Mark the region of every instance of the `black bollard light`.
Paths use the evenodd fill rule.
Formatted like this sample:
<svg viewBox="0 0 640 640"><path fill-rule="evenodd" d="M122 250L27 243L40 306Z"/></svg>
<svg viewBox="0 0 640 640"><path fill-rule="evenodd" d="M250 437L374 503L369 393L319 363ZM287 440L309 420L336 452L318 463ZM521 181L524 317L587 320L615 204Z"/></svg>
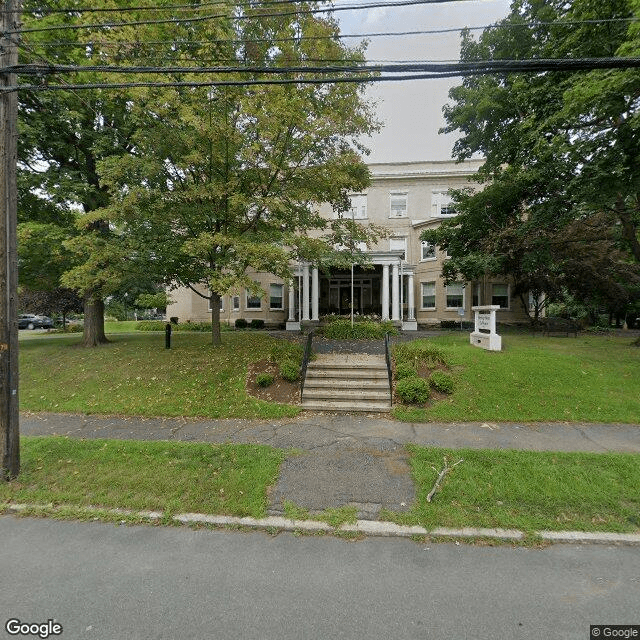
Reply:
<svg viewBox="0 0 640 640"><path fill-rule="evenodd" d="M171 323L167 323L165 329L165 348L170 350L171 346L171 336L172 330Z"/></svg>

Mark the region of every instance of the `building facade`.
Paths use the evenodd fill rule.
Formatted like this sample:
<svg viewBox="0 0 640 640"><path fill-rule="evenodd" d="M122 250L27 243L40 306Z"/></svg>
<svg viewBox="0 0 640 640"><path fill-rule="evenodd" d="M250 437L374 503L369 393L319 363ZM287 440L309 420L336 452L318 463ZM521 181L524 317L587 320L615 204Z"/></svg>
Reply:
<svg viewBox="0 0 640 640"><path fill-rule="evenodd" d="M261 298L245 291L222 296L220 319L233 325L238 317L245 320L260 319L268 326L280 326L297 329L301 321L316 321L326 314L348 315L353 304L355 314L372 314L395 321L407 330L437 325L444 321L473 320L472 306L491 304L500 305L497 322L510 323L526 322L527 316L521 301L512 296L510 283L505 280L484 278L480 281L445 284L441 276L442 266L447 257L440 248L420 241L423 229L437 226L445 219L455 215L449 190L471 186L469 180L482 164L482 160L470 160L461 164L454 161L370 164L371 183L366 192L351 195L351 211L345 214L364 224L371 223L388 228L389 236L365 248L370 263L366 266L354 265L352 279L351 270L336 270L325 274L311 264L294 265L294 283L286 283L268 273L256 273L255 278L265 293ZM209 302L187 289L180 289L170 293L175 302L167 308L167 317L178 317L179 322L210 320ZM338 215L327 205L321 208L321 213L328 218Z"/></svg>

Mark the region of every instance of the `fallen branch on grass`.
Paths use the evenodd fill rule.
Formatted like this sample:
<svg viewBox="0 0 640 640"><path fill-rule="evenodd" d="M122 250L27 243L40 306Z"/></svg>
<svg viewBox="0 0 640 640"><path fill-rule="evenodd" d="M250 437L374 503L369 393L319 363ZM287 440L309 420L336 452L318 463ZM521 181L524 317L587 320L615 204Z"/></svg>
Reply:
<svg viewBox="0 0 640 640"><path fill-rule="evenodd" d="M438 489L439 489L441 483L448 472L463 461L463 459L461 459L450 467L446 457L444 457L444 467L439 474L433 487L426 499L429 504Z"/></svg>

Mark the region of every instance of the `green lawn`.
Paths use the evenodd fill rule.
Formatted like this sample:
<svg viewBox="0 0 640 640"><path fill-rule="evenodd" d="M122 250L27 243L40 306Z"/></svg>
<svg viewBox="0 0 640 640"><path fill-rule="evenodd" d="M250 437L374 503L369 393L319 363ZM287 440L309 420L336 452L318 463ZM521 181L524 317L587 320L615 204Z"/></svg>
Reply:
<svg viewBox="0 0 640 640"><path fill-rule="evenodd" d="M401 420L422 422L431 421L572 421L640 423L640 348L630 346L632 339L601 336L580 336L576 338L549 338L506 334L503 338L503 352L490 352L470 345L468 333L452 334L428 340L443 347L454 373L457 388L451 396L422 408L399 406L394 409L393 414Z"/></svg>
<svg viewBox="0 0 640 640"><path fill-rule="evenodd" d="M282 342L258 332L229 332L224 334L222 346L211 346L209 334L185 333L173 334L171 350L164 349L164 335L141 333L133 335L116 334L111 336L111 343L90 349L79 347L80 336L42 338L20 342L20 404L21 410L151 416L184 416L258 418L278 418L295 415L300 411L296 407L262 401L247 395L245 389L247 363L268 357L272 346Z"/></svg>
<svg viewBox="0 0 640 640"><path fill-rule="evenodd" d="M250 444L222 445L188 443L103 440L80 440L57 437L22 437L21 442L21 473L15 481L0 484L0 507L3 502L62 505L78 507L89 506L138 510L160 510L176 513L193 512L260 517L266 516L268 486L275 483L285 452L267 446Z"/></svg>
<svg viewBox="0 0 640 640"><path fill-rule="evenodd" d="M411 468L417 491L417 502L410 512L402 514L384 514L388 519L405 524L417 524L430 528L440 526L457 528L466 526L514 528L530 532L538 530L570 530L640 532L640 454L611 454L476 450L465 449L455 450L410 446ZM445 455L450 467L459 460L464 460L448 473L431 503L425 502L443 465Z"/></svg>

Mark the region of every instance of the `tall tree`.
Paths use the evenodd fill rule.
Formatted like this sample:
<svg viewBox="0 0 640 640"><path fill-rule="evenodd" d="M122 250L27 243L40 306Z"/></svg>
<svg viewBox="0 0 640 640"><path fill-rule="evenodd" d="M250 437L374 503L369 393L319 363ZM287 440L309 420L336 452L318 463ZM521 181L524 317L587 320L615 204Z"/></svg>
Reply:
<svg viewBox="0 0 640 640"><path fill-rule="evenodd" d="M116 227L108 218L92 215L98 209L104 211L111 199L97 170L98 164L104 159L134 152L132 137L140 121L131 116L136 94L123 89L48 92L21 90L20 95L19 181L21 220L54 223L66 229L75 222L75 228L65 243L71 261L59 280L61 285L73 288L83 297L85 318L83 344L93 346L106 341L104 330L104 298L116 293L142 273L148 274L150 264L142 265L129 244L126 229ZM134 60L141 64L158 64L158 47L144 43L153 40L173 42L162 48L163 63L181 59L188 47L180 42L199 38L199 28L188 24L169 24L47 31L42 29L104 22L123 23L148 20L152 13L128 9L125 0L106 0L99 8L113 11L109 13L82 13L80 1L77 12L73 10L74 2L67 4L69 11L60 11L56 2L24 2L24 32L21 56L24 63L46 63L81 66L115 64L123 60ZM71 78L81 83L110 82L114 76L84 70ZM175 13L171 10L162 10L162 4L172 5L168 0L154 4L157 9L153 18L162 19ZM209 27L208 36L222 33ZM56 83L70 83L63 78L55 78Z"/></svg>
<svg viewBox="0 0 640 640"><path fill-rule="evenodd" d="M497 74L469 77L449 93L454 103L445 107L446 131L462 133L453 150L460 160L479 154L487 159L477 178L488 185L482 192L457 192L459 215L423 237L444 247L450 256L445 275L450 278L460 274L472 280L483 272L513 276L518 292L529 290L552 297L564 290L601 297L622 291L638 277L640 258L640 76L633 70ZM461 56L464 61L494 59L573 58L639 55L640 30L636 21L640 10L639 0L612 0L605 3L594 0L515 0L509 16L474 41L468 32L463 37Z"/></svg>
<svg viewBox="0 0 640 640"><path fill-rule="evenodd" d="M188 287L210 301L213 343L220 342L219 299L225 293L245 287L257 291L251 272L269 272L290 281L292 262L301 258L320 264L350 261L350 257L333 249L334 245L377 238L381 230L374 227L364 228L341 216L328 221L317 213L320 203L330 203L338 213L349 209L348 191L361 191L370 179L357 138L376 129L370 106L363 100L363 87L353 84L312 85L296 83L287 85L228 86L203 89L176 87L168 90L140 92L133 112L140 123L133 138L134 153L104 159L99 166L100 178L110 187L111 204L96 214L119 222L138 243L138 252L162 270L167 285ZM330 60L335 67L364 63L362 49L350 50L339 42L337 21L307 12L318 4L303 2L288 6L284 14L272 17L273 6L244 5L236 11L244 19L235 21L232 33L216 48L215 58L233 65L276 68L315 65L316 60ZM197 63L212 56L209 43L195 44L189 58ZM211 80L245 80L256 76L213 74ZM282 75L294 80L301 75L291 72ZM301 10L290 16L292 7Z"/></svg>

